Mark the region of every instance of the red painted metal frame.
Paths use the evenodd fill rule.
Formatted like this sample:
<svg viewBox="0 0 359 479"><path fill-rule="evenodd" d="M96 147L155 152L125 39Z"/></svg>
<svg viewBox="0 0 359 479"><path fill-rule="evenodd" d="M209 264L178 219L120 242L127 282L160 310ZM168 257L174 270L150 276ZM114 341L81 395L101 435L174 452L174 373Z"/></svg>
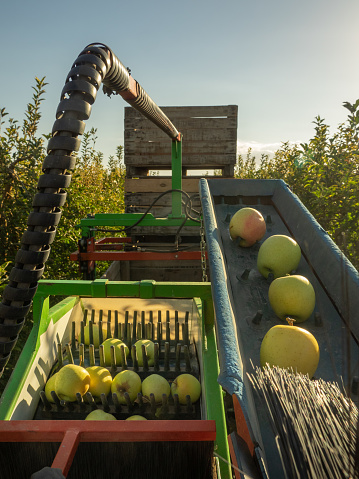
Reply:
<svg viewBox="0 0 359 479"><path fill-rule="evenodd" d="M124 251L123 248L125 243L131 243L132 241L130 237L109 237L96 240L90 237L87 241L87 251L83 252L77 251L70 254L70 260L75 261L141 261L152 260L156 261L167 260L201 260L201 251L182 251L170 252L138 251Z"/></svg>
<svg viewBox="0 0 359 479"><path fill-rule="evenodd" d="M194 441L198 442L209 441L214 441L216 437L216 426L214 420L180 420L136 421L114 421L46 420L37 421L31 420L16 420L12 421L0 421L0 442L12 443L27 442L48 442L61 443L51 467L61 469L62 473L66 477L70 468L78 446L80 442L181 442Z"/></svg>
<svg viewBox="0 0 359 479"><path fill-rule="evenodd" d="M95 251L93 252L82 253L76 252L71 254L70 259L74 261L126 261L136 261L147 260L149 261L153 260L157 261L166 260L201 260L201 251L183 251L160 253L155 252L129 251Z"/></svg>

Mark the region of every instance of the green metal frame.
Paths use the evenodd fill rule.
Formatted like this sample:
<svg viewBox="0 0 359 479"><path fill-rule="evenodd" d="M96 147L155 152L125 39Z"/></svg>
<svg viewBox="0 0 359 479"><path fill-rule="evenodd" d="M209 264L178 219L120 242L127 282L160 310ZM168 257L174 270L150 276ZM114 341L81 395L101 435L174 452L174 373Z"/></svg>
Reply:
<svg viewBox="0 0 359 479"><path fill-rule="evenodd" d="M225 413L223 401L223 391L217 380L219 372L219 368L215 330L214 312L210 282L179 283L159 282L148 280L136 282L112 282L105 279L99 279L94 281L40 280L33 304L33 313L34 325L20 357L0 401L0 420L6 420L10 419L14 406L31 367L35 359L40 343L40 336L45 333L51 320L55 323L62 317L79 301L79 297L128 297L148 299L161 298L190 298L194 300L200 319L203 369L204 393L206 400L207 418L216 421L216 432L215 453L226 461L219 461L221 479L231 479L230 455L228 446ZM69 296L53 307L49 307L49 296Z"/></svg>
<svg viewBox="0 0 359 479"><path fill-rule="evenodd" d="M104 213L100 214L96 214L80 220L80 223L77 227L81 229L83 238L89 238L93 236L97 227L110 227L119 226L128 227L136 223L143 215L142 213L121 213L115 214L111 213L107 214ZM155 218L151 213L147 213L141 222L141 226L175 227L181 226L185 216L182 211L182 194L178 191L173 191L171 195L171 214L166 218ZM172 173L172 190L182 190L182 139L176 139L172 141L171 157ZM197 222L187 219L186 226L198 226Z"/></svg>

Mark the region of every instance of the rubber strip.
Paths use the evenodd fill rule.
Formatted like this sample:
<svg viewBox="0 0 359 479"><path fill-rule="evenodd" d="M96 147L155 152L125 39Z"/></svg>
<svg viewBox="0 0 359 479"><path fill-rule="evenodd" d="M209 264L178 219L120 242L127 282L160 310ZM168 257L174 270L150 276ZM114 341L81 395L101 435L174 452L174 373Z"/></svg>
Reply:
<svg viewBox="0 0 359 479"><path fill-rule="evenodd" d="M55 238L56 231L54 228L53 230L44 232L27 230L28 231L25 231L21 239L21 243L25 245L39 245L43 246L52 244Z"/></svg>
<svg viewBox="0 0 359 479"><path fill-rule="evenodd" d="M34 270L20 269L16 267L12 268L12 269L9 276L9 280L14 282L27 284L36 283L41 277L43 273L44 269L44 265L41 266Z"/></svg>
<svg viewBox="0 0 359 479"><path fill-rule="evenodd" d="M95 86L88 82L84 80L79 79L66 83L61 93L61 97L63 100L67 93L68 94L72 92L78 92L85 93L87 97L85 100L89 102L92 106L96 98L98 91ZM90 97L91 101L88 101Z"/></svg>
<svg viewBox="0 0 359 479"><path fill-rule="evenodd" d="M9 324L0 324L0 337L7 337L12 338L18 335L23 327L25 323L25 317L21 322L17 323ZM0 360L0 365L1 363L1 358Z"/></svg>
<svg viewBox="0 0 359 479"><path fill-rule="evenodd" d="M88 65L82 65L72 68L68 75L66 79L66 82L70 81L71 79L75 79L81 76L91 79L92 81L91 83L98 87L101 85L102 81L102 77L100 73L95 69L92 67Z"/></svg>
<svg viewBox="0 0 359 479"><path fill-rule="evenodd" d="M20 320L24 318L29 310L31 306L31 302L29 300L25 305L21 306L7 305L3 303L0 303L0 314L2 318L4 318L12 320ZM9 335L11 336L9 337L14 336L18 333L17 332L15 332ZM2 334L0 334L0 338L1 337L5 336ZM10 327L10 324L5 325Z"/></svg>
<svg viewBox="0 0 359 479"><path fill-rule="evenodd" d="M31 301L35 294L37 290L38 285L36 284L37 285L26 289L17 288L10 285L6 288L4 290L3 296L3 300L8 301L19 301L26 302Z"/></svg>
<svg viewBox="0 0 359 479"><path fill-rule="evenodd" d="M77 119L84 120L88 120L90 116L91 110L91 105L83 100L70 98L60 101L60 102L56 111L56 118L58 118L65 112L71 111L77 113Z"/></svg>
<svg viewBox="0 0 359 479"><path fill-rule="evenodd" d="M18 250L18 251L15 257L15 263L28 264L45 264L49 256L51 250L50 246L47 246L45 250L39 251L26 250L22 249Z"/></svg>
<svg viewBox="0 0 359 479"><path fill-rule="evenodd" d="M42 226L46 227L51 226L57 226L60 220L62 212L59 208L56 208L54 212L44 213L46 212L31 212L28 217L27 224L29 226Z"/></svg>
<svg viewBox="0 0 359 479"><path fill-rule="evenodd" d="M32 206L37 208L44 207L52 207L50 208L58 207L62 207L66 201L67 193L63 190L58 193L50 194L52 193L37 193L33 200Z"/></svg>
<svg viewBox="0 0 359 479"><path fill-rule="evenodd" d="M18 338L17 334L15 337L6 342L0 342L0 353L4 355L6 355L10 354L16 343ZM2 367L2 361L7 358L0 358L0 367ZM7 360L5 363L6 364Z"/></svg>
<svg viewBox="0 0 359 479"><path fill-rule="evenodd" d="M42 167L42 170L45 171L49 169L71 170L75 169L76 162L76 158L74 156L66 155L61 155L55 154L53 155L49 155L45 157Z"/></svg>
<svg viewBox="0 0 359 479"><path fill-rule="evenodd" d="M67 173L63 175L49 174L40 175L38 183L38 188L52 188L59 189L66 188L70 185L71 181L71 174Z"/></svg>
<svg viewBox="0 0 359 479"><path fill-rule="evenodd" d="M84 133L85 129L85 122L82 121L77 119L64 117L59 119L55 120L52 130L52 134L56 134L54 133L59 132L65 131L73 133L75 135L81 135Z"/></svg>
<svg viewBox="0 0 359 479"><path fill-rule="evenodd" d="M73 151L78 151L80 147L81 141L79 138L75 138L70 136L58 136L56 135L51 138L48 143L47 148L47 152L49 152L53 150L59 150L59 149L68 151L72 152Z"/></svg>

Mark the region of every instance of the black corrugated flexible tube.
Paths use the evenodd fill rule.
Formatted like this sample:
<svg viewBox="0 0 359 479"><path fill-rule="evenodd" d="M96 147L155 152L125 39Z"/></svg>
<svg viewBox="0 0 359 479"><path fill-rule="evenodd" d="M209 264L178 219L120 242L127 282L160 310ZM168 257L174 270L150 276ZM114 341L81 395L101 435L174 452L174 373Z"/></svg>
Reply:
<svg viewBox="0 0 359 479"><path fill-rule="evenodd" d="M28 217L26 230L21 239L21 246L15 258L15 265L10 272L9 281L4 290L0 307L0 376L1 376L17 340L37 289L37 284L43 273L56 233L56 229L61 217L61 209L66 199L66 191L71 181L71 173L75 168L75 158L72 153L79 151L81 141L78 137L84 133L85 121L90 117L92 105L102 83L105 92L121 94L131 89L131 84L136 86L136 93L131 95L131 101L124 97L129 103L163 130L173 139L177 138L179 133L166 116L136 81L130 78L129 72L106 45L94 43L89 45L79 54L67 76L56 113L56 119L53 125L52 136L47 145L47 154L42 166L43 173L39 179L37 187L38 191L33 200L33 210Z"/></svg>

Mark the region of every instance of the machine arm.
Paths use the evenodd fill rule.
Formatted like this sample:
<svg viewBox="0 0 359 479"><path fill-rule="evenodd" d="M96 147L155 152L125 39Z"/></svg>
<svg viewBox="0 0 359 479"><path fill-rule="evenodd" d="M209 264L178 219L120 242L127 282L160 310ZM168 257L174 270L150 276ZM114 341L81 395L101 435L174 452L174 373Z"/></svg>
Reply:
<svg viewBox="0 0 359 479"><path fill-rule="evenodd" d="M52 132L52 138L48 141L47 154L42 167L43 173L39 179L37 187L38 192L33 199L33 211L28 215L27 228L22 237L20 248L15 258L15 265L10 272L9 283L5 288L0 306L0 376L1 376L23 326L37 288L38 281L42 276L61 215L61 209L66 199L66 189L71 183L71 172L75 167L75 157L73 153L79 150L81 141L78 137L83 134L86 120L90 117L91 109L101 84L108 95L119 94L132 106L158 126L175 142L180 140L180 134L168 118L143 89L137 81L132 78L129 72L106 45L94 43L89 45L79 54L67 76L61 95Z"/></svg>

